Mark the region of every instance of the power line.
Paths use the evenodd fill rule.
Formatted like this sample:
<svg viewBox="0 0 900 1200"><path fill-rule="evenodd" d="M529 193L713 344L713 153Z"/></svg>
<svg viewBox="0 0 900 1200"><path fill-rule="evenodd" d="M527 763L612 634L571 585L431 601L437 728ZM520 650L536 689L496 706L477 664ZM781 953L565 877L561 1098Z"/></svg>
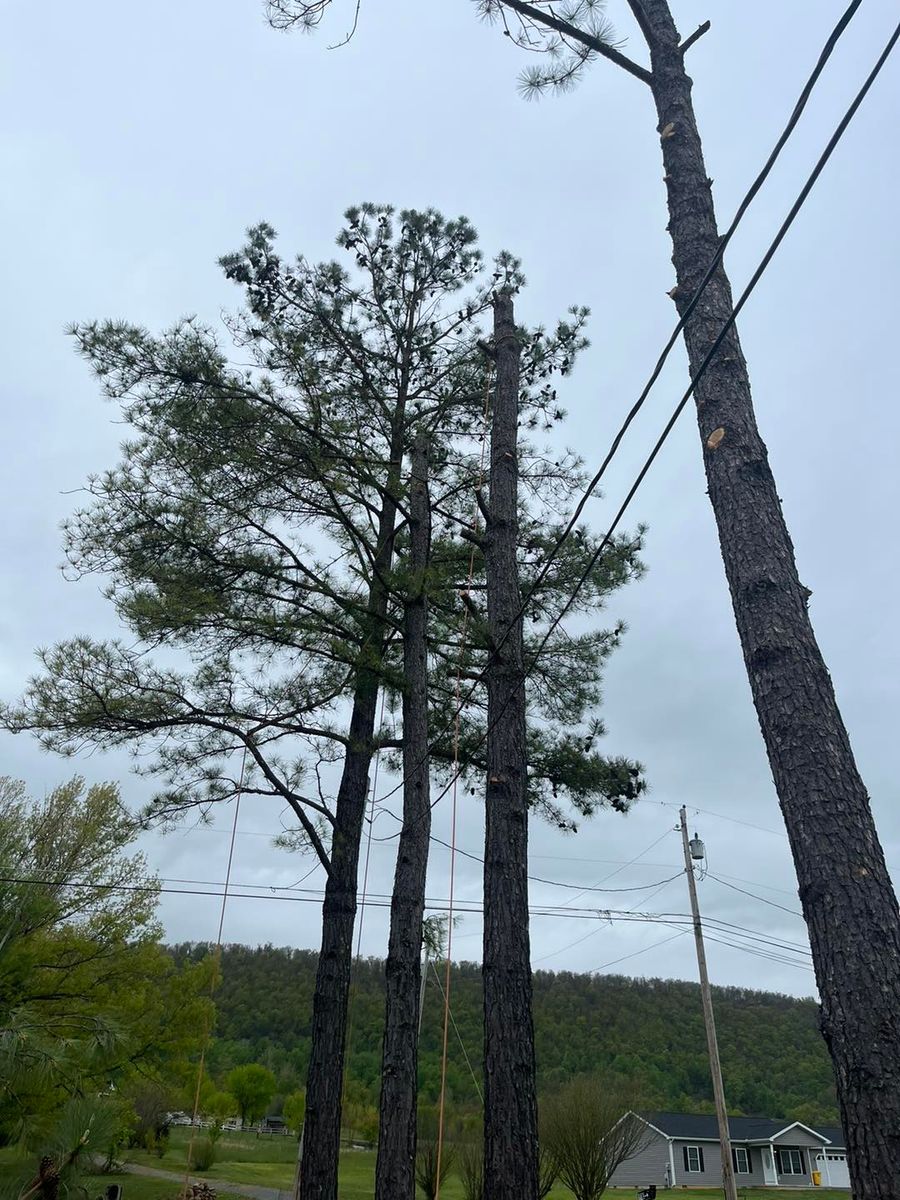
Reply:
<svg viewBox="0 0 900 1200"><path fill-rule="evenodd" d="M593 887L586 887L567 903L571 903L582 895L595 890L611 891L626 890L639 890L637 889L609 889L601 888L601 885L641 859L647 853L653 849L671 833L671 829L667 828L664 832L640 853L597 882ZM660 882L659 887L660 889L682 872L679 870L676 874Z"/></svg>
<svg viewBox="0 0 900 1200"><path fill-rule="evenodd" d="M789 966L813 973L813 968L808 964L769 953L716 937L708 934L707 939L727 947L740 950L753 956L782 965Z"/></svg>
<svg viewBox="0 0 900 1200"><path fill-rule="evenodd" d="M714 874L707 872L707 877L711 878L720 884L734 891L754 899L769 906L803 919L803 913L796 910L791 909L732 884Z"/></svg>
<svg viewBox="0 0 900 1200"><path fill-rule="evenodd" d="M648 884L622 888L608 888L597 885L587 886L527 874L527 881L576 891L580 895L589 892L596 892L613 894L647 890L660 886L675 878L681 873L680 869L676 874L663 880ZM455 852L461 855L484 866L484 859L475 853L461 850L457 847ZM431 835L429 840L449 848L450 844L436 835ZM667 831L642 853L647 853L671 831ZM635 863L642 855L622 864L620 870ZM620 872L615 871L605 878L609 879Z"/></svg>
<svg viewBox="0 0 900 1200"><path fill-rule="evenodd" d="M688 810L691 815L701 814L709 816L736 824L786 840L787 836L784 830L775 830L755 824L751 822L692 805L687 805ZM682 805L643 796L637 801L646 804L657 804L679 811Z"/></svg>
<svg viewBox="0 0 900 1200"><path fill-rule="evenodd" d="M728 246L750 206L768 177L799 121L820 76L844 32L860 6L862 0L852 0L831 32L783 130L769 156L740 203L730 225L721 237L716 251L692 297L682 313L645 385L614 438L606 456L585 490L565 528L547 557L533 584L534 589L542 582L560 549L571 534L588 501L596 490L631 424L645 403L667 360L720 263ZM527 607L527 600L520 611L520 617Z"/></svg>
<svg viewBox="0 0 900 1200"><path fill-rule="evenodd" d="M615 865L623 868L628 866L637 865L639 861L652 847L648 847L640 854L630 860L611 860L570 856L566 855L530 855L530 860L564 861L591 864L602 864ZM693 807L688 810L692 813L699 813L716 817L765 832L787 840L787 835L783 832L778 832L759 826L707 810ZM779 888L761 882L728 875L723 878L718 876L712 877L722 882L726 879L734 880L788 896L794 896L795 892L787 889ZM484 859L473 852L466 851L457 847L456 853L483 866ZM640 863L641 868L675 869L676 865L656 862ZM587 886L585 885L572 885L529 875L528 880L533 881L538 881L555 886ZM447 842L436 835L431 835L431 840L445 847L450 846ZM667 802L662 801L648 801L676 808L680 807ZM608 879L618 872L614 872L604 878ZM601 889L611 892L616 889ZM654 844L662 840L665 834Z"/></svg>
<svg viewBox="0 0 900 1200"><path fill-rule="evenodd" d="M225 892L190 888L154 887L150 885L92 884L81 881L70 883L44 879L5 876L0 878L0 883L18 883L56 887L85 888L129 894L150 892L180 895L207 896L213 898L246 899L321 904L321 895L297 895ZM802 948L745 927L707 918L711 940L774 962L800 966L789 954L805 953ZM674 936L687 931L692 919L685 913L642 914L633 910L576 910L558 907L535 906L529 909L531 917L584 920L606 919L611 922L667 925L671 928L687 927ZM371 908L390 908L389 897L369 895L366 899ZM432 912L447 912L446 902L438 899L427 901L427 909ZM481 905L467 904L457 910L468 915L479 915L484 911ZM604 967L636 956L644 950L631 953L604 965Z"/></svg>
<svg viewBox="0 0 900 1200"><path fill-rule="evenodd" d="M600 965L587 972L589 974L593 974L612 966L636 957L675 940L690 931L686 929L650 945L642 949L620 957Z"/></svg>
<svg viewBox="0 0 900 1200"><path fill-rule="evenodd" d="M533 661L537 659L554 631L571 607L605 549L609 546L617 527L697 386L766 270L855 114L900 37L899 23L880 57L834 132L762 259L702 361L628 492L606 534L593 554L577 582L570 598L551 622L535 653Z"/></svg>
<svg viewBox="0 0 900 1200"><path fill-rule="evenodd" d="M585 941L595 936L606 928L604 923L600 928L592 930L572 942L533 961L532 966L565 952L581 944ZM648 896L642 899L629 911L633 913L644 904L648 903L658 895L672 880L666 880ZM602 919L598 913L598 921Z"/></svg>
<svg viewBox="0 0 900 1200"><path fill-rule="evenodd" d="M610 544L617 527L696 388L759 282L791 227L865 97L886 63L900 37L899 22L878 59L836 128L760 262L694 375L645 461L602 540L591 556L575 586L569 599L552 620L532 658L532 666L539 657L553 633L569 610L605 550Z"/></svg>
<svg viewBox="0 0 900 1200"><path fill-rule="evenodd" d="M323 895L301 895L270 891L266 893L236 892L230 889L242 885L230 884L229 890L221 891L182 887L116 884L94 884L83 881L68 882L26 877L0 876L0 883L72 888L129 894L144 893L183 895L235 900L239 899L321 904ZM534 906L529 909L530 917L578 920L606 919L610 922L666 925L678 931L673 935L642 949L629 953L592 969L592 973L631 959L676 939L691 930L692 917L678 913L645 914L632 910L591 910L560 907ZM788 955L809 953L798 946L745 927L705 917L708 940L770 962L812 970L809 966ZM365 898L371 908L390 909L390 897L370 895ZM456 907L458 914L482 915L482 905L465 903ZM444 900L430 900L425 903L429 912L445 913L449 910Z"/></svg>

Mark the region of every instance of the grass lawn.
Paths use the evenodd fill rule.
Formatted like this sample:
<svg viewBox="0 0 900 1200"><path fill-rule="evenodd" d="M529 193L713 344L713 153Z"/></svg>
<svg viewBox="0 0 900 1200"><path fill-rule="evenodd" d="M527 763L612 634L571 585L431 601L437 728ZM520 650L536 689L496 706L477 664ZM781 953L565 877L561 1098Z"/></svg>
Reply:
<svg viewBox="0 0 900 1200"><path fill-rule="evenodd" d="M258 1138L252 1133L225 1133L219 1141L217 1162L203 1177L212 1181L223 1180L289 1190L293 1182L297 1145L293 1138L278 1135ZM340 1175L340 1200L372 1200L375 1159L373 1152L347 1150L342 1155ZM138 1151L129 1151L129 1161L170 1171L184 1171L190 1130L178 1127L174 1131L164 1158ZM818 1188L810 1190L739 1189L739 1195L745 1200L849 1200L849 1192ZM658 1194L676 1200L713 1200L722 1193L712 1189L700 1190L675 1188ZM463 1200L462 1186L455 1175L450 1175L441 1190L442 1200ZM135 1195L132 1185L138 1180L128 1176L124 1200L160 1200L162 1193ZM611 1200L634 1200L635 1189L612 1189L608 1194ZM557 1185L548 1200L571 1200L571 1193Z"/></svg>
<svg viewBox="0 0 900 1200"><path fill-rule="evenodd" d="M121 1184L123 1191L123 1200L176 1200L179 1190L178 1185L169 1181L125 1174L110 1175L85 1175L80 1178L89 1200L104 1195L106 1187L113 1183ZM4 1153L0 1159L0 1193L5 1194L8 1183L22 1179L29 1166ZM220 1200L246 1200L246 1198L220 1191Z"/></svg>

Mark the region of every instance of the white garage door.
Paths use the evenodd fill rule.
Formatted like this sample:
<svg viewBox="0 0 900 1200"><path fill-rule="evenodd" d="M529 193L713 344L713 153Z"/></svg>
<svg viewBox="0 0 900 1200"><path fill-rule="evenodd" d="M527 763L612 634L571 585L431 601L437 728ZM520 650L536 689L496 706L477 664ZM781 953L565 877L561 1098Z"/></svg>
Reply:
<svg viewBox="0 0 900 1200"><path fill-rule="evenodd" d="M816 1170L821 1172L823 1185L849 1188L850 1184L849 1172L846 1155L840 1152L820 1152L816 1157Z"/></svg>

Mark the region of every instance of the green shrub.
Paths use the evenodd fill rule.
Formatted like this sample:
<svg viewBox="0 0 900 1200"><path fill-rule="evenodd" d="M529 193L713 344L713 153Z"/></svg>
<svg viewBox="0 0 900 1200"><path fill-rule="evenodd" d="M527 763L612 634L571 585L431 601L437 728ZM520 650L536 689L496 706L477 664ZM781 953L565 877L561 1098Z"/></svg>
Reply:
<svg viewBox="0 0 900 1200"><path fill-rule="evenodd" d="M459 1176L461 1181L465 1200L483 1200L484 1194L484 1156L483 1145L476 1143L465 1143L460 1147L457 1159Z"/></svg>
<svg viewBox="0 0 900 1200"><path fill-rule="evenodd" d="M190 1170L202 1172L209 1170L214 1164L216 1156L216 1146L212 1139L206 1136L196 1142L191 1155Z"/></svg>

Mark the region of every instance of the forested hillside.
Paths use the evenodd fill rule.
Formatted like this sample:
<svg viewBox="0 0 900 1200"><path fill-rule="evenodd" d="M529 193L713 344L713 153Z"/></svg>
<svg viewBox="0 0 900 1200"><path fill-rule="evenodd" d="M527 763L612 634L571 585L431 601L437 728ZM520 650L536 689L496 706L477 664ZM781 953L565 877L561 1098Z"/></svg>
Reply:
<svg viewBox="0 0 900 1200"><path fill-rule="evenodd" d="M689 1111L713 1110L698 986L687 982L536 971L534 1009L540 1087L545 1093L573 1075L597 1072L613 1073L630 1081L647 1107ZM817 1006L811 1001L758 991L714 988L722 1063L729 1105L732 1112L820 1120L837 1118L830 1064L817 1025ZM282 1094L302 1085L307 1063L309 1024L317 954L311 951L232 945L222 951L222 980L216 995L218 1018L211 1064L214 1075L243 1062L260 1062L275 1071ZM376 1103L380 1065L383 962L368 958L355 968L351 1019L348 1098L362 1107ZM452 984L453 1013L473 1067L478 1070L481 1043L480 966L464 963L454 966ZM419 1081L424 1102L434 1101L438 1095L442 999L432 973L425 1004ZM449 1093L458 1111L475 1107L478 1098L458 1040L450 1033ZM177 958L198 958L210 951L207 945L181 945L172 949Z"/></svg>

